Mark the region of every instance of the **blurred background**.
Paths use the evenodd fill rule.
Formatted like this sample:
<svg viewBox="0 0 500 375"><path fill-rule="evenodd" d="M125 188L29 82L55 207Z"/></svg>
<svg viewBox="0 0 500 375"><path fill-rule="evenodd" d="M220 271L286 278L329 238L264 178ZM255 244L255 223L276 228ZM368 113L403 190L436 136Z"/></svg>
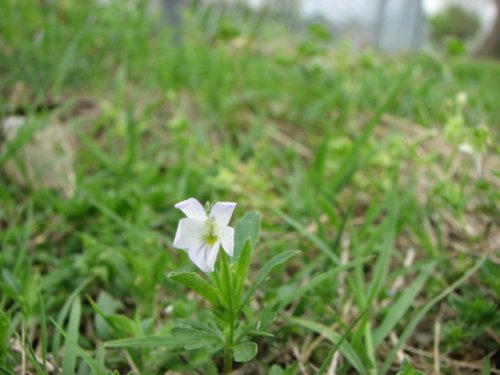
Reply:
<svg viewBox="0 0 500 375"><path fill-rule="evenodd" d="M232 14L244 14L253 13L256 18L275 20L299 35L305 31L310 24L323 25L333 36L332 41L337 43L348 40L354 49L373 47L386 52L416 52L424 48L446 48L473 51L479 55L489 55L498 56L498 39L499 29L497 16L499 4L496 0L375 0L356 0L347 2L339 0L286 0L268 1L264 0L232 1L207 0L203 1L175 0L153 0L153 7L157 12L160 7L167 14L172 25L179 25L183 7L210 8L217 14L212 17L223 17Z"/></svg>

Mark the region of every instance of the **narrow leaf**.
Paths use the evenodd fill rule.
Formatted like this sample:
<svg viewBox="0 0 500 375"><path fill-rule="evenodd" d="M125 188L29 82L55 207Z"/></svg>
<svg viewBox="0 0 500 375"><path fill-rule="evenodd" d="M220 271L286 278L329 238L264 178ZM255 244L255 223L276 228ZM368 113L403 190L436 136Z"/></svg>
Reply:
<svg viewBox="0 0 500 375"><path fill-rule="evenodd" d="M92 280L91 278L87 278L77 287L67 299L65 303L59 313L57 319L57 325L62 326L69 312L71 307L74 302L78 297L80 293ZM59 330L54 332L52 340L52 351L54 358L54 363L59 363L59 355L60 349L61 335ZM58 374L58 366L56 366L56 374Z"/></svg>
<svg viewBox="0 0 500 375"><path fill-rule="evenodd" d="M129 318L123 315L117 314L108 314L102 310L100 306L94 301L89 297L88 298L89 302L96 313L98 317L102 318L102 323L105 327L109 327L113 332L116 336L120 337L127 336L137 336L140 332L140 327L138 327L137 323Z"/></svg>
<svg viewBox="0 0 500 375"><path fill-rule="evenodd" d="M385 283L389 272L390 262L394 252L397 222L399 207L396 185L395 183L394 187L389 191L387 199L388 215L384 223L383 238L383 242L380 248L378 257L374 266L373 276L368 288L368 296L366 304L370 305L380 292L381 288Z"/></svg>
<svg viewBox="0 0 500 375"><path fill-rule="evenodd" d="M409 360L404 360L404 361L401 367L400 371L397 372L396 375L426 375L422 372L414 369L408 361Z"/></svg>
<svg viewBox="0 0 500 375"><path fill-rule="evenodd" d="M62 334L65 338L65 345L67 349L68 345L70 347L81 356L85 363L89 366L92 371L92 374L101 375L107 375L107 372L105 368L83 350L76 342L72 341L69 337L59 325L54 321L52 321L55 326L60 334ZM75 374L77 373L75 370Z"/></svg>
<svg viewBox="0 0 500 375"><path fill-rule="evenodd" d="M180 344L178 339L172 336L164 336L162 335L158 336L152 335L154 336L147 336L137 337L122 339L107 341L104 345L108 348L169 348L173 348L182 347L182 344Z"/></svg>
<svg viewBox="0 0 500 375"><path fill-rule="evenodd" d="M245 281L247 277L251 261L252 251L252 245L250 239L247 239L244 246L242 250L238 261L236 264L236 282L235 288L236 290L235 295L239 298L242 290L244 286Z"/></svg>
<svg viewBox="0 0 500 375"><path fill-rule="evenodd" d="M303 235L330 259L335 265L340 263L338 256L334 253L332 248L320 238L316 235L305 228L306 227L282 211L278 209L273 210L288 224Z"/></svg>
<svg viewBox="0 0 500 375"><path fill-rule="evenodd" d="M40 308L40 335L42 354L42 364L45 371L47 371L47 350L48 346L47 335L47 322L45 306L44 301L41 294L39 294Z"/></svg>
<svg viewBox="0 0 500 375"><path fill-rule="evenodd" d="M256 211L250 211L243 216L238 222L235 229L235 233L234 254L231 261L236 262L238 260L246 242L249 240L252 248L256 245L260 234L261 220L261 214Z"/></svg>
<svg viewBox="0 0 500 375"><path fill-rule="evenodd" d="M171 272L166 276L170 279L188 286L213 305L216 306L220 303L218 301L217 293L214 287L210 285L207 281L196 273L192 272Z"/></svg>
<svg viewBox="0 0 500 375"><path fill-rule="evenodd" d="M78 342L79 332L79 328L81 316L81 303L80 298L76 298L74 302L71 309L67 330L67 336L65 342L66 343L69 341L76 343ZM70 375L76 373L75 366L76 368L77 355L77 351L75 346L69 345L65 345L64 354L62 364L62 375Z"/></svg>
<svg viewBox="0 0 500 375"><path fill-rule="evenodd" d="M278 310L285 308L288 304L294 301L298 302L303 295L312 290L326 281L331 281L338 274L358 265L362 265L369 261L373 259L372 257L365 257L344 264L340 266L334 268L322 273L317 274L301 286L297 285L293 286L293 290L289 293L280 293L277 297L277 301L280 307Z"/></svg>
<svg viewBox="0 0 500 375"><path fill-rule="evenodd" d="M236 345L233 347L234 359L237 362L247 362L253 359L256 355L258 351L257 343L253 342L245 342Z"/></svg>
<svg viewBox="0 0 500 375"><path fill-rule="evenodd" d="M410 308L417 295L418 295L425 284L431 273L434 268L434 263L425 266L423 272L413 281L409 287L405 288L403 292L395 302L391 305L387 314L382 322L375 330L373 336L373 343L376 348L390 333Z"/></svg>
<svg viewBox="0 0 500 375"><path fill-rule="evenodd" d="M248 301L257 288L263 283L271 271L276 267L280 265L285 262L292 257L301 252L294 250L290 250L280 254L273 258L265 264L259 272L255 280L252 285L245 293L242 298L240 305L240 309L245 306Z"/></svg>
<svg viewBox="0 0 500 375"><path fill-rule="evenodd" d="M0 365L0 374L3 375L16 375L15 373L8 369Z"/></svg>
<svg viewBox="0 0 500 375"><path fill-rule="evenodd" d="M481 370L481 375L487 375L491 374L491 365L489 357L488 359L486 359L483 365L482 372Z"/></svg>

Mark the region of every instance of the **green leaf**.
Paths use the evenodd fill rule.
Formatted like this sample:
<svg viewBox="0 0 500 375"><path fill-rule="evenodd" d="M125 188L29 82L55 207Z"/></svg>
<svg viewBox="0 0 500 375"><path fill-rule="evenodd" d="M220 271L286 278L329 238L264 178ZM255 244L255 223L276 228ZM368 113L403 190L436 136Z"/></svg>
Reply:
<svg viewBox="0 0 500 375"><path fill-rule="evenodd" d="M2 269L2 276L5 283L5 286L10 289L10 292L14 295L18 295L22 294L21 285L14 274L12 274L9 270L5 269Z"/></svg>
<svg viewBox="0 0 500 375"><path fill-rule="evenodd" d="M71 342L76 343L78 342L79 332L79 328L81 316L81 303L80 298L76 298L72 306L69 319L66 338L65 343ZM76 368L77 355L77 351L75 345L65 345L64 354L62 364L62 375L70 375L76 373L75 366Z"/></svg>
<svg viewBox="0 0 500 375"><path fill-rule="evenodd" d="M134 321L127 317L123 315L117 314L107 314L89 297L88 299L91 305L97 314L97 318L98 317L102 319L103 328L111 328L114 334L119 337L128 336L138 336L141 332L141 327Z"/></svg>
<svg viewBox="0 0 500 375"><path fill-rule="evenodd" d="M140 323L135 321L124 315L118 314L110 314L106 316L106 322L110 322L114 326L117 331L121 332L121 335L138 335L141 331Z"/></svg>
<svg viewBox="0 0 500 375"><path fill-rule="evenodd" d="M0 365L0 375L16 375L15 373L8 369Z"/></svg>
<svg viewBox="0 0 500 375"><path fill-rule="evenodd" d="M223 306L228 308L230 311L234 311L237 302L236 291L233 282L233 274L229 268L229 258L225 252L222 252L221 257L220 268L215 272L216 276L217 284L217 290L219 298Z"/></svg>
<svg viewBox="0 0 500 375"><path fill-rule="evenodd" d="M91 193L86 191L79 185L79 192L84 195L87 200L94 206L105 216L138 238L144 240L149 241L155 239L167 243L171 243L172 238L168 238L161 234L151 231L140 228L132 224L125 220L118 214L107 206L96 199Z"/></svg>
<svg viewBox="0 0 500 375"><path fill-rule="evenodd" d="M48 342L47 335L47 320L45 307L44 300L41 294L39 294L39 301L40 307L39 305L40 323L40 338L42 353L42 365L46 373L47 367L46 368L47 361Z"/></svg>
<svg viewBox="0 0 500 375"><path fill-rule="evenodd" d="M71 307L74 302L79 296L81 292L92 280L92 278L87 278L75 289L67 299L59 313L57 317L57 322L56 326L62 326L69 312ZM61 337L61 330L54 331L52 342L52 351L54 358L54 363L59 363L59 357Z"/></svg>
<svg viewBox="0 0 500 375"><path fill-rule="evenodd" d="M215 306L219 305L218 297L217 296L217 292L214 287L210 285L207 281L196 273L192 272L171 272L166 276L170 279L183 284L191 288L206 300Z"/></svg>
<svg viewBox="0 0 500 375"><path fill-rule="evenodd" d="M489 358L487 358L484 363L483 366L482 370L481 375L489 375L491 372L491 364Z"/></svg>
<svg viewBox="0 0 500 375"><path fill-rule="evenodd" d="M276 365L272 365L270 369L269 370L268 374L271 375L281 375L283 374L283 370L280 366Z"/></svg>
<svg viewBox="0 0 500 375"><path fill-rule="evenodd" d="M285 262L292 257L301 252L293 249L280 254L273 258L264 265L257 275L257 276L251 287L246 291L241 300L240 309L245 306L248 301L257 288L263 283L271 271L276 267L280 265Z"/></svg>
<svg viewBox="0 0 500 375"><path fill-rule="evenodd" d="M37 355L36 355L31 342L30 343L29 341L25 343L25 350L27 347L27 349L29 360L34 369L37 374L40 374L47 375L48 373L46 369L41 367L40 360Z"/></svg>
<svg viewBox="0 0 500 375"><path fill-rule="evenodd" d="M151 336L146 336L130 338L107 341L104 345L108 348L164 348L162 347L171 348L183 347L179 344L179 340L172 336L158 335L153 335Z"/></svg>
<svg viewBox="0 0 500 375"><path fill-rule="evenodd" d="M254 342L246 342L235 345L233 348L234 358L235 362L247 362L254 358L258 352L258 348L256 343Z"/></svg>
<svg viewBox="0 0 500 375"><path fill-rule="evenodd" d="M236 273L235 288L236 290L235 295L240 299L241 292L244 286L246 278L247 277L251 261L252 251L252 245L250 239L247 239L243 248L241 254L237 263L236 264Z"/></svg>
<svg viewBox="0 0 500 375"><path fill-rule="evenodd" d="M191 327L178 326L171 329L172 334L176 339L180 345L181 345L187 350L191 350L203 348L207 348L212 352L219 350L222 346L222 341L220 337L211 332L204 330L199 329L195 329Z"/></svg>
<svg viewBox="0 0 500 375"><path fill-rule="evenodd" d="M9 341L11 332L9 331L11 330L9 322L10 320L6 313L0 308L0 365L6 363L7 355L10 349Z"/></svg>
<svg viewBox="0 0 500 375"><path fill-rule="evenodd" d="M423 272L408 286L394 303L392 303L387 314L382 322L375 330L373 336L373 342L375 347L377 347L401 320L401 319L409 309L417 296L425 284L436 264L432 263L425 266Z"/></svg>
<svg viewBox="0 0 500 375"><path fill-rule="evenodd" d="M182 346L187 350L203 348L209 349L209 351L214 352L222 348L223 340L222 332L215 326L211 326L200 321L188 320L178 320L179 325L173 327L171 331L172 335L177 341L178 345Z"/></svg>
<svg viewBox="0 0 500 375"><path fill-rule="evenodd" d="M260 234L261 220L261 214L256 211L250 211L243 216L238 222L235 229L235 234L234 253L232 259L233 262L237 262L247 240L250 240L251 247L254 248L258 240Z"/></svg>
<svg viewBox="0 0 500 375"><path fill-rule="evenodd" d="M387 201L388 217L384 223L383 234L383 242L379 250L378 257L374 265L372 279L367 289L368 296L366 301L366 305L370 305L375 300L386 281L389 273L390 262L394 253L399 209L399 205L396 184L394 184L392 189L388 192Z"/></svg>
<svg viewBox="0 0 500 375"><path fill-rule="evenodd" d="M308 292L327 281L331 282L336 275L358 265L362 265L373 259L373 257L363 257L328 270L322 273L318 273L302 285L291 284L289 289L288 286L280 288L276 300L279 304L278 310L282 310L293 301L297 302Z"/></svg>
<svg viewBox="0 0 500 375"><path fill-rule="evenodd" d="M402 365L400 371L397 372L396 375L424 375L426 374L421 371L415 370L407 360L404 360Z"/></svg>
<svg viewBox="0 0 500 375"><path fill-rule="evenodd" d="M65 345L66 349L69 347L81 356L85 363L89 366L92 371L92 374L101 375L106 375L108 374L105 368L101 365L94 359L74 341L70 339L68 334L65 333L63 329L59 326L57 322L52 321L59 333L65 337ZM74 373L77 374L76 370Z"/></svg>
<svg viewBox="0 0 500 375"><path fill-rule="evenodd" d="M96 303L102 313L101 315L98 311L95 315L94 321L97 333L101 338L106 339L111 338L110 333L109 326L104 316L103 315L110 316L108 315L115 313L119 309L123 307L122 302L116 299L108 293L104 291L101 291L98 296Z"/></svg>

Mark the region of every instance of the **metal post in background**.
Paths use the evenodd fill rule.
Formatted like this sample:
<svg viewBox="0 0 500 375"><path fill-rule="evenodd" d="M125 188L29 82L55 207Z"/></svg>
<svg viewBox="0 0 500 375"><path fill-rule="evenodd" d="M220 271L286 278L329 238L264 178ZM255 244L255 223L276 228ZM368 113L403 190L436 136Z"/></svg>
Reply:
<svg viewBox="0 0 500 375"><path fill-rule="evenodd" d="M376 47L379 49L383 48L382 47L382 36L384 28L384 18L386 10L387 0L380 0L378 1L377 10L377 15L376 22L375 26L376 28L375 32L376 38L374 42Z"/></svg>

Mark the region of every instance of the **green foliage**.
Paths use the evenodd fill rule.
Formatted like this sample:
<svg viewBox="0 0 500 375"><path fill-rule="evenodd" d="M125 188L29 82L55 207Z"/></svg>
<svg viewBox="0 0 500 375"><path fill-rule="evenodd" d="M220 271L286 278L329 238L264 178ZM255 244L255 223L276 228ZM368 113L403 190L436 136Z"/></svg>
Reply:
<svg viewBox="0 0 500 375"><path fill-rule="evenodd" d="M172 280L181 283L187 286L192 289L214 306L218 306L219 304L217 293L216 289L209 284L205 279L196 273L192 272L172 272L167 275Z"/></svg>
<svg viewBox="0 0 500 375"><path fill-rule="evenodd" d="M461 296L456 295L449 298L450 306L456 315L456 319L446 322L443 328L443 333L445 345L447 350L456 350L460 348L464 340L485 340L487 330L495 332L500 329L500 319L498 295L492 290L489 294L487 289L481 290L476 290L469 286L461 291L463 295ZM484 264L483 269L489 265ZM488 346L495 345L487 343Z"/></svg>
<svg viewBox="0 0 500 375"><path fill-rule="evenodd" d="M451 306L457 311L459 320L467 325L480 330L484 330L485 327L490 327L496 331L500 326L500 313L498 307L492 299L480 296L473 297L472 295L467 298L456 297L451 300Z"/></svg>
<svg viewBox="0 0 500 375"><path fill-rule="evenodd" d="M67 334L65 337L65 343L71 342L72 343L77 343L79 335L79 327L81 319L81 303L79 298L76 298L72 305L69 317L68 325L66 330ZM65 346L65 350L62 362L62 371L63 375L67 374L71 374L75 372L76 363L77 357L77 351L74 345L69 344Z"/></svg>
<svg viewBox="0 0 500 375"><path fill-rule="evenodd" d="M327 28L325 25L318 23L314 24L309 25L309 31L312 36L317 39L321 41L327 41L332 38L331 37L331 33Z"/></svg>
<svg viewBox="0 0 500 375"><path fill-rule="evenodd" d="M443 42L446 38L453 37L463 41L473 38L479 30L480 26L480 21L477 14L457 4L454 4L449 6L437 14L431 17L430 21L432 37L438 42Z"/></svg>
<svg viewBox="0 0 500 375"><path fill-rule="evenodd" d="M408 360L405 360L401 366L401 368L397 373L396 375L425 375L425 373L421 371L416 370L413 368Z"/></svg>
<svg viewBox="0 0 500 375"><path fill-rule="evenodd" d="M0 366L6 366L9 344L10 331L9 324L10 320L3 310L0 310Z"/></svg>
<svg viewBox="0 0 500 375"><path fill-rule="evenodd" d="M234 358L236 362L247 362L251 360L257 355L258 349L257 344L254 342L244 342L238 344L234 346L233 351L234 349Z"/></svg>
<svg viewBox="0 0 500 375"><path fill-rule="evenodd" d="M171 334L184 349L189 350L204 348L208 350L212 353L221 349L224 344L222 337L222 333L214 327L197 321L182 320L179 325L172 328Z"/></svg>
<svg viewBox="0 0 500 375"><path fill-rule="evenodd" d="M260 235L261 225L261 214L255 211L250 211L243 216L237 223L235 228L235 232L234 255L232 259L235 262L239 260L241 252L245 245L247 241L250 241L249 246L252 248L256 246L258 240Z"/></svg>

